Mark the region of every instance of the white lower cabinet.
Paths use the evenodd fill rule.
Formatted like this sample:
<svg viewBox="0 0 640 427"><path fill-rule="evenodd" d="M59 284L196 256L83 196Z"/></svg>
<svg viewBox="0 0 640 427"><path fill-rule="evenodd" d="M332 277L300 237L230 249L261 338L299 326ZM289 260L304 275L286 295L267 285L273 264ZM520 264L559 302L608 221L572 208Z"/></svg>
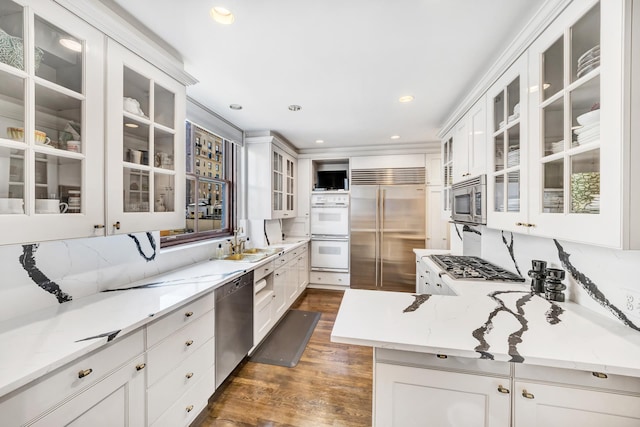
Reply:
<svg viewBox="0 0 640 427"><path fill-rule="evenodd" d="M277 321L283 315L287 308L287 268L281 267L274 272L273 283L274 298L273 299L274 320Z"/></svg>
<svg viewBox="0 0 640 427"><path fill-rule="evenodd" d="M124 427L145 426L144 401L144 370L144 356L140 355L116 371L38 420L30 425L42 427L57 426L85 426Z"/></svg>
<svg viewBox="0 0 640 427"><path fill-rule="evenodd" d="M640 379L602 373L501 362L376 348L374 374L374 426L409 426L556 427L574 426L588 427L640 427Z"/></svg>
<svg viewBox="0 0 640 427"><path fill-rule="evenodd" d="M636 427L640 425L640 396L624 395L615 393L576 388L563 385L555 385L516 381L515 386L516 393L515 398L514 427L559 427L568 426L593 427Z"/></svg>
<svg viewBox="0 0 640 427"><path fill-rule="evenodd" d="M439 426L496 427L509 425L510 411L509 380L504 378L487 377L479 375L449 372L380 363L375 367L375 426ZM500 393L500 389L508 391Z"/></svg>

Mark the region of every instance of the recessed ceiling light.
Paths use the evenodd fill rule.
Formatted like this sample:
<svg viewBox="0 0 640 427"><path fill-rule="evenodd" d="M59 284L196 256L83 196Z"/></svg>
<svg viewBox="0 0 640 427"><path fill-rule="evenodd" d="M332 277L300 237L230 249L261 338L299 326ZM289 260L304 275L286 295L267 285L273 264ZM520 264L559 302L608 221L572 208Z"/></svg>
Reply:
<svg viewBox="0 0 640 427"><path fill-rule="evenodd" d="M414 100L414 96L410 95L404 95L406 96L402 96L399 98L399 102L404 103L410 102Z"/></svg>
<svg viewBox="0 0 640 427"><path fill-rule="evenodd" d="M293 105L289 105L288 108L291 111L297 111L301 110L302 107L299 105L291 104Z"/></svg>
<svg viewBox="0 0 640 427"><path fill-rule="evenodd" d="M82 50L82 44L76 40L69 38L61 38L59 41L60 44L66 48L75 52L81 52Z"/></svg>
<svg viewBox="0 0 640 427"><path fill-rule="evenodd" d="M241 110L243 108L242 105L238 104L230 104L229 107L230 109L235 110Z"/></svg>
<svg viewBox="0 0 640 427"><path fill-rule="evenodd" d="M217 22L226 25L232 24L234 22L235 18L232 12L227 9L223 7L213 7L210 11L211 18Z"/></svg>
<svg viewBox="0 0 640 427"><path fill-rule="evenodd" d="M139 126L138 124L132 123L125 123L124 125L125 127L134 128L138 128Z"/></svg>
<svg viewBox="0 0 640 427"><path fill-rule="evenodd" d="M400 138L400 136L398 135L394 135L390 137L392 138L391 139L395 140Z"/></svg>
<svg viewBox="0 0 640 427"><path fill-rule="evenodd" d="M317 144L321 144L324 143L324 140L319 139L315 141Z"/></svg>

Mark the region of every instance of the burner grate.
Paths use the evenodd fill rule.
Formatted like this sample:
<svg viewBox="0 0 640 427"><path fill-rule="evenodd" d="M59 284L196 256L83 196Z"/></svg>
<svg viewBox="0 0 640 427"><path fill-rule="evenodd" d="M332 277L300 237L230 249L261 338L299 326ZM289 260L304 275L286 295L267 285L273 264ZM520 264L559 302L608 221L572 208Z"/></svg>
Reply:
<svg viewBox="0 0 640 427"><path fill-rule="evenodd" d="M442 255L431 255L430 258L446 271L445 272L454 279L497 281L524 282L525 278L504 269L486 261L478 257L468 256Z"/></svg>

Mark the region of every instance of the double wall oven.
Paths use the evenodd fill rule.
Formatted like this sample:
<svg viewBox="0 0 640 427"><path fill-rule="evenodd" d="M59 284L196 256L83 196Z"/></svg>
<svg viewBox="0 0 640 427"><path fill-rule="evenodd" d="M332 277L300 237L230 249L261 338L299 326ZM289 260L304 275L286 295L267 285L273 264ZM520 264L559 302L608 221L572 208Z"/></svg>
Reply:
<svg viewBox="0 0 640 427"><path fill-rule="evenodd" d="M349 272L349 194L342 192L324 192L311 194L311 216L310 220L311 242L311 269L317 271L339 272L344 273Z"/></svg>

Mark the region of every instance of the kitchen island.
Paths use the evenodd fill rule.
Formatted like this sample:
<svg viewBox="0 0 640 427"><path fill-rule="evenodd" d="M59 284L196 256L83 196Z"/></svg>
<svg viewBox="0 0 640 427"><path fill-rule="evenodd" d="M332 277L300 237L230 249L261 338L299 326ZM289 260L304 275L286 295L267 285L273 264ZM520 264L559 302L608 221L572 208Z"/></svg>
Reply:
<svg viewBox="0 0 640 427"><path fill-rule="evenodd" d="M346 290L331 337L332 341L374 347L374 425L424 425L429 418L431 425L526 426L566 425L562 420L583 426L640 426L640 333L573 303L556 303L532 294L521 284L480 295L475 292L469 295L451 296L356 290Z"/></svg>

